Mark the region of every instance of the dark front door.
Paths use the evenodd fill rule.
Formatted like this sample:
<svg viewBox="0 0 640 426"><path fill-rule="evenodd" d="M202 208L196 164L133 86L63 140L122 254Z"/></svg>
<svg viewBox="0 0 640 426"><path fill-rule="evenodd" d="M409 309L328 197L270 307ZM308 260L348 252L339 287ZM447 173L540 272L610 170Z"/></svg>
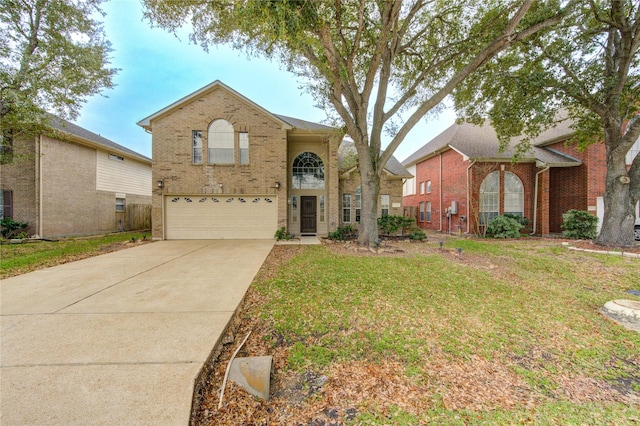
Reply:
<svg viewBox="0 0 640 426"><path fill-rule="evenodd" d="M316 222L316 196L301 196L301 229L300 231L302 234L307 233L317 233Z"/></svg>

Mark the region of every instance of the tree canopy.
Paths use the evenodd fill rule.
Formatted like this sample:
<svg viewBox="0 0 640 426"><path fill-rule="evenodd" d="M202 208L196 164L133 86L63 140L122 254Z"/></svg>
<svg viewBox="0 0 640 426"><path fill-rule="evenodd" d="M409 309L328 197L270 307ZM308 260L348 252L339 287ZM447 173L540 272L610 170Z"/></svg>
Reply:
<svg viewBox="0 0 640 426"><path fill-rule="evenodd" d="M633 246L634 207L640 197L640 156L636 155L628 169L624 158L640 135L640 37L640 3L636 0L604 0L583 2L564 18L561 24L538 33L509 51L503 53L481 71L471 76L456 89L455 98L457 109L468 119L479 122L488 116L505 143L512 137L524 136L521 140L521 149L526 150L530 140L544 128L555 124L558 119L572 119L575 134L574 141L582 149L592 144L604 142L607 153L607 172L605 197L605 215L600 234L595 241L605 245Z"/></svg>
<svg viewBox="0 0 640 426"><path fill-rule="evenodd" d="M112 79L118 69L108 67L109 63L110 44L105 38L102 26L94 17L102 12L100 8L101 0L3 0L0 4L0 109L1 129L11 129L12 133L35 131L40 129L46 117L45 110L71 120L76 117L85 98L113 86Z"/></svg>
<svg viewBox="0 0 640 426"><path fill-rule="evenodd" d="M437 111L445 97L467 77L503 50L560 21L571 1L563 6L559 1L481 0L450 1L428 0L360 0L356 1L330 0L272 0L210 1L144 0L147 17L159 26L173 31L189 22L193 28L192 40L206 47L218 43L229 43L239 49L277 59L302 79L304 87L314 95L319 106L333 113L354 142L359 157L358 166L362 181L362 212L359 236L359 243L374 245L377 239L376 209L380 180L384 166L409 132L427 113ZM382 146L386 134L389 144Z"/></svg>

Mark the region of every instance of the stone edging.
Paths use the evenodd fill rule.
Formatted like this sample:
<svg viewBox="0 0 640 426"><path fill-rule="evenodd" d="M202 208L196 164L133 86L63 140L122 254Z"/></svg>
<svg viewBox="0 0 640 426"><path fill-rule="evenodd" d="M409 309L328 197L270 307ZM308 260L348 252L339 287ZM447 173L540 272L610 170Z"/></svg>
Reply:
<svg viewBox="0 0 640 426"><path fill-rule="evenodd" d="M586 252L589 253L603 254L620 256L640 259L640 254L626 252L620 251L610 251L598 250L586 249L575 247L569 246L568 248L569 250Z"/></svg>

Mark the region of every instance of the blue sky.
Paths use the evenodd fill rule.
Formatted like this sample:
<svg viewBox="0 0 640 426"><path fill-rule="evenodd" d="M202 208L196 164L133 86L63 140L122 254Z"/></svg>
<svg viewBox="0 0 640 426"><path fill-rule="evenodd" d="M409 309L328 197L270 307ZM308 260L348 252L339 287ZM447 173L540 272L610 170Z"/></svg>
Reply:
<svg viewBox="0 0 640 426"><path fill-rule="evenodd" d="M112 42L111 66L121 69L114 79L116 87L86 100L76 124L151 158L151 136L134 123L214 81L219 80L271 112L316 122L323 122L326 118L326 112L314 107L314 98L300 89L301 83L294 75L281 68L280 64L260 58L247 58L246 54L226 46L213 46L207 54L201 47L188 43L189 28L185 27L178 38L162 29L154 28L142 17L142 8L138 0L112 0L102 5L106 15L103 19L106 36ZM444 112L437 117L423 122L412 131L395 153L396 158L403 160L453 123L455 117L452 112Z"/></svg>

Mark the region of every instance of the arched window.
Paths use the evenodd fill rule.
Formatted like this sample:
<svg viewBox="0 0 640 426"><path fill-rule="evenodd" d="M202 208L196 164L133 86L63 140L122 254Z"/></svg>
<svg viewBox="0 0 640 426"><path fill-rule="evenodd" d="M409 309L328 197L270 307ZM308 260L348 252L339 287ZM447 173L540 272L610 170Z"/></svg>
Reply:
<svg viewBox="0 0 640 426"><path fill-rule="evenodd" d="M517 175L511 172L505 172L504 177L504 214L508 214L516 216L524 217L524 193L522 181L520 179Z"/></svg>
<svg viewBox="0 0 640 426"><path fill-rule="evenodd" d="M494 171L485 177L480 187L480 224L483 225L487 224L495 217L499 215L500 199L500 171Z"/></svg>
<svg viewBox="0 0 640 426"><path fill-rule="evenodd" d="M234 148L234 130L232 124L227 121L222 119L218 119L213 121L210 125L208 131L208 142L209 164L234 164L235 151Z"/></svg>
<svg viewBox="0 0 640 426"><path fill-rule="evenodd" d="M297 156L293 161L292 172L293 180L292 185L294 189L324 189L324 167L323 162L319 156L311 152L304 152Z"/></svg>

